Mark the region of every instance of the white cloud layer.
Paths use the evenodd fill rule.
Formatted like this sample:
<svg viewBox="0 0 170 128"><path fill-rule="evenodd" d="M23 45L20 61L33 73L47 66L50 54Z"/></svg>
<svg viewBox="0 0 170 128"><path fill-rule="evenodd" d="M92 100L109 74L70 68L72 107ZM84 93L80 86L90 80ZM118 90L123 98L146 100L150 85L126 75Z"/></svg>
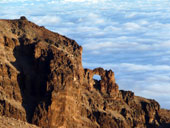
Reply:
<svg viewBox="0 0 170 128"><path fill-rule="evenodd" d="M12 3L21 2L32 1L34 0L0 0L0 3ZM34 1L38 1L40 0L36 0Z"/></svg>

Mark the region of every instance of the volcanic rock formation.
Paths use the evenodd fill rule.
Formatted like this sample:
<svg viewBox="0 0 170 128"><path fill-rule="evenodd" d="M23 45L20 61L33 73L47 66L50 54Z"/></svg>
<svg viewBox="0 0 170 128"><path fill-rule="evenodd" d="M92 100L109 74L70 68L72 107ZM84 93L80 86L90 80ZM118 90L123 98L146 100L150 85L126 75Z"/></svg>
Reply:
<svg viewBox="0 0 170 128"><path fill-rule="evenodd" d="M119 89L114 77L114 72L110 70L105 70L102 68L97 68L93 70L87 69L83 69L82 62L82 47L78 45L75 41L48 30L43 27L38 26L27 20L24 16L19 19L13 20L0 20L0 115L10 117L31 123L44 128L133 128L152 128L168 126L170 121L168 117L163 110L160 109L160 105L154 100L146 99L141 97L135 96L133 92L120 90ZM101 76L101 80L96 80L92 78L96 74Z"/></svg>

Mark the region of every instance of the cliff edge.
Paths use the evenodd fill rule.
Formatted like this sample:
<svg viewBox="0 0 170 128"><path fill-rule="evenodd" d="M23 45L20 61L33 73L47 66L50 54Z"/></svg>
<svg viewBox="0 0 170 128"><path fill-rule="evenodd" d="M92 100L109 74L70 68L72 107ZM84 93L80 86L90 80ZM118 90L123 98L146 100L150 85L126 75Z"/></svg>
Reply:
<svg viewBox="0 0 170 128"><path fill-rule="evenodd" d="M92 70L83 68L82 63L82 47L78 45L75 41L66 37L50 31L29 21L24 16L19 19L11 20L0 20L0 116L4 116L27 122L45 128L133 128L143 128L170 127L170 118L167 110L160 109L160 105L155 100L147 99L141 97L135 96L133 92L120 90L115 80L113 70L105 70L101 67ZM96 80L92 78L96 74L101 76L101 80Z"/></svg>

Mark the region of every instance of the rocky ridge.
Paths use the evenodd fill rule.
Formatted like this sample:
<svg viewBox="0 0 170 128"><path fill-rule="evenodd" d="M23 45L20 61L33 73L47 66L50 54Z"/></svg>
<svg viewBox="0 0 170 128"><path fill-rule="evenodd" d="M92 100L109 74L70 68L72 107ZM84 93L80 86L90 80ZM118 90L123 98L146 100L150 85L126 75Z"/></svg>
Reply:
<svg viewBox="0 0 170 128"><path fill-rule="evenodd" d="M135 96L133 92L120 90L119 89L114 77L114 72L110 70L104 70L103 68L89 69L83 69L82 62L82 47L78 45L75 41L66 37L50 31L29 21L24 16L19 19L13 20L0 20L0 98L0 115L31 123L44 128L122 128L143 128L170 127L170 117L166 113L167 110L160 109L160 105L155 100L147 99L141 97ZM96 74L101 76L101 80L96 80L92 78Z"/></svg>

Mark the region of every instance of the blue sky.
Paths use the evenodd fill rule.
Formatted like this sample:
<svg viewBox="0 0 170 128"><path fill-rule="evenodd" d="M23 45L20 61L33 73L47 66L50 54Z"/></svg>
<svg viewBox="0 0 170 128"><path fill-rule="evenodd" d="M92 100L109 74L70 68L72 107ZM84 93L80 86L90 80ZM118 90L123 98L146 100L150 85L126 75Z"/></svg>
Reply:
<svg viewBox="0 0 170 128"><path fill-rule="evenodd" d="M0 18L11 19L18 18L23 15L24 15L30 20L51 30L67 36L77 41L81 45L83 46L83 66L87 68L103 67L106 69L111 69L115 72L116 80L119 85L120 89L129 90L134 91L136 95L142 96L147 98L156 99L161 105L161 107L170 109L170 14L170 0L104 0L0 0Z"/></svg>

